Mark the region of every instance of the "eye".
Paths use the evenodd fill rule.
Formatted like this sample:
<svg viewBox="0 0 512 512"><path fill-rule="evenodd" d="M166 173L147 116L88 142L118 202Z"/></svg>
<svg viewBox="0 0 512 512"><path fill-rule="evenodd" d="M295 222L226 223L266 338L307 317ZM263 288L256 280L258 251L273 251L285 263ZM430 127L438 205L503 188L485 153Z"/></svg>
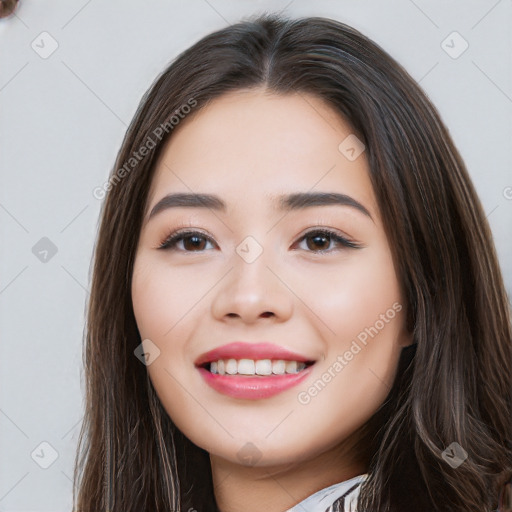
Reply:
<svg viewBox="0 0 512 512"><path fill-rule="evenodd" d="M178 250L186 252L204 252L206 243L214 243L212 238L198 231L192 231L181 231L175 232L168 236L157 249L172 250ZM297 241L299 242L306 241L307 250L319 253L331 252L328 247L333 242L340 246L348 248L361 248L361 245L348 239L334 231L327 229L316 229L308 232ZM177 249L179 242L183 242L182 249Z"/></svg>
<svg viewBox="0 0 512 512"><path fill-rule="evenodd" d="M328 248L333 241L337 244L347 248L361 248L361 245L348 239L334 231L327 229L317 229L307 232L298 242L306 241L307 250L308 249L318 253L331 252ZM311 244L307 242L311 240Z"/></svg>
<svg viewBox="0 0 512 512"><path fill-rule="evenodd" d="M212 239L199 231L180 231L173 233L164 240L158 248L158 249L171 250L179 250L175 248L182 240L184 249L179 249L188 252L200 252L204 250L205 242L212 242Z"/></svg>

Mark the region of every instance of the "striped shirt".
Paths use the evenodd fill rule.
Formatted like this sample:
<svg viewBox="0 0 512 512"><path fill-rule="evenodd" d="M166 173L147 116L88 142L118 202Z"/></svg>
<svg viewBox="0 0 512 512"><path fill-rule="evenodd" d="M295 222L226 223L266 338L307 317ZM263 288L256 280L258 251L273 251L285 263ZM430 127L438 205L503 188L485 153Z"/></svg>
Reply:
<svg viewBox="0 0 512 512"><path fill-rule="evenodd" d="M362 474L343 482L337 483L318 491L286 511L284 512L357 512L357 500L359 493L360 486L367 477L367 474Z"/></svg>

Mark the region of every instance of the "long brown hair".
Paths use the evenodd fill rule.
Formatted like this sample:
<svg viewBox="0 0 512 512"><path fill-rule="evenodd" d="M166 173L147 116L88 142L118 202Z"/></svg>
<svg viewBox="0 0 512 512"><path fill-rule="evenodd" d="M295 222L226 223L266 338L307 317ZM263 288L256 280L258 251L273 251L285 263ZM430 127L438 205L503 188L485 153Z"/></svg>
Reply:
<svg viewBox="0 0 512 512"><path fill-rule="evenodd" d="M131 277L137 244L156 159L185 111L195 112L225 92L260 86L278 94L311 93L323 99L352 125L364 143L373 185L400 280L405 291L414 346L404 350L395 383L385 403L367 424L367 445L372 449L367 482L362 486L359 508L364 512L409 511L489 512L497 507L499 489L512 475L511 413L512 409L512 334L509 305L489 226L464 164L434 106L406 71L377 45L346 24L318 17L291 19L269 14L246 20L206 36L176 58L147 91L126 134L109 181L96 245L84 351L86 386L85 413L75 465L75 510L82 512L216 511L208 453L192 443L176 428L158 400L144 365L133 354L140 341L131 303ZM454 449L468 456L457 468L447 462L446 452ZM145 157L132 162L133 155L143 146L150 147Z"/></svg>

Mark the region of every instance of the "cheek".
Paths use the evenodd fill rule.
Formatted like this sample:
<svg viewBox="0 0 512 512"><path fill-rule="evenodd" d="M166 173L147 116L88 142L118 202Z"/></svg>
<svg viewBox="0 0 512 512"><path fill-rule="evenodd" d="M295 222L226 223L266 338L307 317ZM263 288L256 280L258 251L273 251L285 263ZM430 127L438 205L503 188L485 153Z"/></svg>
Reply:
<svg viewBox="0 0 512 512"><path fill-rule="evenodd" d="M135 262L132 284L132 300L135 318L142 338L164 339L182 319L194 316L201 307L200 299L212 285L208 284L209 278L197 280L197 273L190 269L185 268L178 271L160 262L147 263L143 257Z"/></svg>
<svg viewBox="0 0 512 512"><path fill-rule="evenodd" d="M336 271L314 276L317 293L308 295L307 307L303 311L310 317L324 342L325 359L320 362L315 382L299 396L299 403L310 404L307 409L321 412L329 409L331 403L341 403L339 412L354 427L363 422L375 411L385 398L393 383L401 348L399 341L404 321L404 308L398 282L390 253L383 250L357 255L344 265L337 266ZM315 289L314 282L304 283L304 290ZM319 313L316 322L308 311ZM317 285L323 282L324 286Z"/></svg>
<svg viewBox="0 0 512 512"><path fill-rule="evenodd" d="M164 329L170 329L168 324L171 319L169 313L175 311L175 304L172 303L174 295L166 286L167 278L165 274L161 274L160 280L156 278L155 269L149 265L145 265L143 261L136 261L132 282L132 300L135 319L142 339L148 338L153 339L159 333L165 332Z"/></svg>
<svg viewBox="0 0 512 512"><path fill-rule="evenodd" d="M194 407L195 403L184 390L183 384L189 379L190 363L186 356L187 341L191 336L197 323L197 314L201 315L199 298L206 292L202 290L206 283L193 279L193 275L182 269L178 272L163 264L153 261L149 264L143 256L135 261L132 283L132 300L135 319L142 340L148 339L158 347L159 353L147 369L157 395L175 424L186 431L190 430L189 419L198 415L198 411Z"/></svg>
<svg viewBox="0 0 512 512"><path fill-rule="evenodd" d="M306 298L304 312L321 331L322 336L329 340L330 348L343 349L348 341L358 336L377 322L381 327L381 315L386 315L386 331L396 330L399 322L391 322L395 317L398 309L403 309L402 300L399 285L390 254L384 250L355 253L345 262L331 266L321 266L301 272L296 288L299 296ZM392 306L398 302L402 307ZM393 329L387 327L394 323Z"/></svg>

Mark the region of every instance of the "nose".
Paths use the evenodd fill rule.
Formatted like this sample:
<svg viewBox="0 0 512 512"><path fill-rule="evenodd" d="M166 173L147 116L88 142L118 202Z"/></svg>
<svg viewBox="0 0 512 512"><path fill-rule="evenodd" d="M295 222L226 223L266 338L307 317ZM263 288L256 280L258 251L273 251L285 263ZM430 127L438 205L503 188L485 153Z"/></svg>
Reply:
<svg viewBox="0 0 512 512"><path fill-rule="evenodd" d="M269 266L263 254L250 264L236 254L232 257L233 267L215 289L215 295L212 302L212 314L218 321L252 324L263 318L274 318L274 322L283 322L290 318L293 308L293 294L285 284L276 265Z"/></svg>

